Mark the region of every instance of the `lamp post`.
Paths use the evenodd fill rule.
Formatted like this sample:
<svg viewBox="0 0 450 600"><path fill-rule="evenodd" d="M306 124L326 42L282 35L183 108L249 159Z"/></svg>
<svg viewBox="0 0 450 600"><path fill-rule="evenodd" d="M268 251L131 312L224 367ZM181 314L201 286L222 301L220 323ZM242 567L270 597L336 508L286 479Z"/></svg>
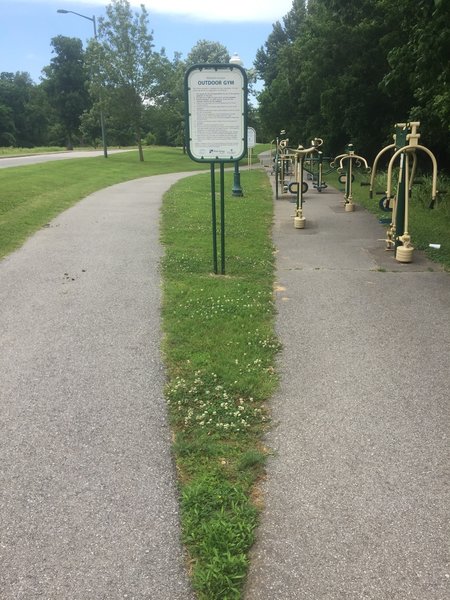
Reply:
<svg viewBox="0 0 450 600"><path fill-rule="evenodd" d="M243 191L241 187L240 181L240 177L239 166L238 161L234 161L234 174L233 181L232 196L237 197L243 197ZM243 62L237 53L236 53L230 58L229 63L231 64L235 64L243 67Z"/></svg>
<svg viewBox="0 0 450 600"><path fill-rule="evenodd" d="M86 19L93 23L94 33L94 37L97 41L97 34L95 14L91 17L84 15L74 11L63 9L57 9L57 13L64 14L73 14ZM102 141L104 157L107 158L108 156L106 140L105 129L105 123L103 110L104 109L100 108L100 120L102 136Z"/></svg>

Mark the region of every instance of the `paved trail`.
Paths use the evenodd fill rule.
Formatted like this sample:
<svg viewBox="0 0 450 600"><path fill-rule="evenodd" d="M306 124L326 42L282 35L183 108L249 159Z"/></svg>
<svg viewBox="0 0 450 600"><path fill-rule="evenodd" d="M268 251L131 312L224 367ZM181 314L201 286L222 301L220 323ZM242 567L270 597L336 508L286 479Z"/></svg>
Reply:
<svg viewBox="0 0 450 600"><path fill-rule="evenodd" d="M181 174L153 177L122 184L95 193L68 210L27 241L21 249L0 262L0 328L2 344L0 355L0 596L2 600L113 600L117 599L188 600L192 598L181 550L175 473L170 454L170 435L163 396L164 375L160 354L159 208L162 194Z"/></svg>
<svg viewBox="0 0 450 600"><path fill-rule="evenodd" d="M277 248L278 330L284 348L280 359L281 387L272 404L275 426L267 441L276 453L270 461L265 489L266 506L253 555L246 600L440 600L450 597L448 467L449 463L450 333L450 278L416 253L414 264L401 265L382 249L383 230L374 217L360 209L353 213L345 213L338 194L330 190L307 193L305 206L306 230L293 229L294 206L286 200L276 201L274 241Z"/></svg>

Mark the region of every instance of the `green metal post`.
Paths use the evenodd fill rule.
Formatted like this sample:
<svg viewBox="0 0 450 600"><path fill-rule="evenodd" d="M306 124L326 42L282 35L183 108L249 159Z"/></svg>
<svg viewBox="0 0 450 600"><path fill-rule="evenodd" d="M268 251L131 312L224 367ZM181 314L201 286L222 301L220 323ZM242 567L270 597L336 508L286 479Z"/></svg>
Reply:
<svg viewBox="0 0 450 600"><path fill-rule="evenodd" d="M317 186L318 192L322 192L322 184L323 164L323 153L320 151L318 151L318 188Z"/></svg>
<svg viewBox="0 0 450 600"><path fill-rule="evenodd" d="M400 157L400 164L399 179L397 191L396 208L396 215L395 224L396 228L395 247L396 249L401 243L398 238L404 234L405 212L405 204L406 192L405 179L406 157L406 153L402 153Z"/></svg>
<svg viewBox="0 0 450 600"><path fill-rule="evenodd" d="M241 187L240 180L239 164L238 161L234 161L234 176L233 181L232 196L237 197L242 197L243 195L243 191Z"/></svg>
<svg viewBox="0 0 450 600"><path fill-rule="evenodd" d="M278 201L279 197L279 180L278 182L279 174L279 160L278 143L278 139L277 142L277 149L275 155L275 186L276 198Z"/></svg>
<svg viewBox="0 0 450 600"><path fill-rule="evenodd" d="M397 189L395 226L396 230L395 239L395 248L402 244L401 243L398 238L404 234L405 210L405 199L406 195L405 182L405 175L404 170L406 166L405 153L402 153L400 157L399 178ZM397 150L403 147L407 146L407 136L411 131L410 127L396 126L395 141Z"/></svg>
<svg viewBox="0 0 450 600"><path fill-rule="evenodd" d="M225 205L224 182L224 164L222 161L220 164L220 196L221 218L221 273L225 275Z"/></svg>
<svg viewBox="0 0 450 600"><path fill-rule="evenodd" d="M218 272L217 249L217 230L216 207L215 178L215 163L211 161L210 165L211 179L211 189L212 211L212 236L213 258L213 269L215 274L219 273Z"/></svg>
<svg viewBox="0 0 450 600"><path fill-rule="evenodd" d="M297 209L302 208L303 202L303 186L304 156L300 154L299 163L299 170L298 168L299 174L298 180L299 192L299 199L297 203Z"/></svg>

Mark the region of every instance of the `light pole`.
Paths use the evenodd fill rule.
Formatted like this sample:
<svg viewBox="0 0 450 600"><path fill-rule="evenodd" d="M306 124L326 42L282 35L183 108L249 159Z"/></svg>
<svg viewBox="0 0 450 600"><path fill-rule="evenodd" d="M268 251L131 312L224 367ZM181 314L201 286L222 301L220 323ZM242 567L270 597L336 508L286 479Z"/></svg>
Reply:
<svg viewBox="0 0 450 600"><path fill-rule="evenodd" d="M57 9L57 13L66 14L73 14L86 19L93 23L94 33L94 37L96 41L97 39L96 20L94 15L91 17L84 15L74 11L63 9ZM108 156L106 140L105 129L105 123L103 110L100 106L100 120L102 136L102 140L104 157L107 158Z"/></svg>
<svg viewBox="0 0 450 600"><path fill-rule="evenodd" d="M241 187L240 180L239 166L238 161L234 161L234 174L233 181L232 196L237 197L243 197L243 191ZM236 53L230 58L229 63L241 66L243 66L243 62L237 53Z"/></svg>

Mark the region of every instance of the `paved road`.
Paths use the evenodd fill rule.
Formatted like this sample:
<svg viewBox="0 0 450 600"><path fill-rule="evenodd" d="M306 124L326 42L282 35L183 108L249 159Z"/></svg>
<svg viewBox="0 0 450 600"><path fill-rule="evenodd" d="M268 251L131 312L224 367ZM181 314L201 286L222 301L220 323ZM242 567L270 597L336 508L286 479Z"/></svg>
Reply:
<svg viewBox="0 0 450 600"><path fill-rule="evenodd" d="M253 555L245 600L443 600L450 597L449 534L449 485L450 311L450 281L448 273L439 272L416 252L414 264L401 265L382 249L383 230L374 217L362 210L344 213L338 194L328 191L307 193L305 206L306 230L293 229L293 205L286 200L277 200L274 236L277 253L277 325L283 348L280 359L281 387L272 404L275 426L267 441L276 453L269 463L267 480L264 486L266 506Z"/></svg>
<svg viewBox="0 0 450 600"><path fill-rule="evenodd" d="M2 347L0 354L0 596L2 600L113 600L125 598L139 600L191 600L180 542L176 480L170 452L170 435L163 396L164 373L160 355L159 210L161 195L181 174L158 176L117 185L89 196L34 235L21 249L0 262L0 328Z"/></svg>
<svg viewBox="0 0 450 600"><path fill-rule="evenodd" d="M103 156L103 151L90 150L88 151L73 151L53 153L39 154L27 156L5 157L0 157L0 169L3 168L21 166L59 160L65 160L79 158L85 158ZM108 154L114 154L124 152L134 151L126 149L124 150L108 150Z"/></svg>

